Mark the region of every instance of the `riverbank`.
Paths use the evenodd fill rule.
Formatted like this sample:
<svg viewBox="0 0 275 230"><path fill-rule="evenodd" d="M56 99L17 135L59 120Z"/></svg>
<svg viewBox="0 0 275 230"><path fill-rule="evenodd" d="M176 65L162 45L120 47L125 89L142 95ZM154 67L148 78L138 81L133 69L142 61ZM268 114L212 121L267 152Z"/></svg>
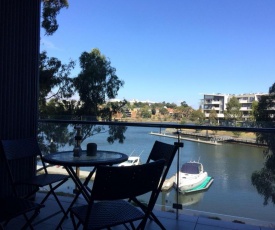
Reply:
<svg viewBox="0 0 275 230"><path fill-rule="evenodd" d="M238 136L232 132L228 131L219 131L199 130L201 131L186 129L181 129L180 131L180 135L181 139L185 139L184 138L188 140L186 137L192 138L194 142L195 140L206 141L209 143L219 143L224 142L242 144L257 146L258 146L262 147L266 145L257 143L256 138L256 134L254 133L248 132L250 133L242 132L238 133ZM176 133L175 129L167 128L163 133L162 131L163 134L168 135L176 135Z"/></svg>

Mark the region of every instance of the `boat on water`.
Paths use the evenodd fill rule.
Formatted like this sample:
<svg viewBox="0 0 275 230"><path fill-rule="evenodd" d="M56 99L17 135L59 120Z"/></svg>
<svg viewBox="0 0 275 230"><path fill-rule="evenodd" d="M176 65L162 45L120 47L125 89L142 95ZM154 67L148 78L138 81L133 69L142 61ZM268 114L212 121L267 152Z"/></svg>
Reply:
<svg viewBox="0 0 275 230"><path fill-rule="evenodd" d="M121 163L117 166L127 166L138 165L142 164L141 162L140 155L141 155L143 151L137 156L133 156L131 155L135 152L133 151L130 156L129 156L127 161Z"/></svg>
<svg viewBox="0 0 275 230"><path fill-rule="evenodd" d="M177 182L177 174L176 172L174 184L177 188L177 184L178 184L179 192L183 193L187 193L189 192L202 190L209 187L213 180L211 177L208 177L208 173L204 170L202 163L195 161L189 161L191 162L184 163L181 168L178 175L179 179L179 185Z"/></svg>

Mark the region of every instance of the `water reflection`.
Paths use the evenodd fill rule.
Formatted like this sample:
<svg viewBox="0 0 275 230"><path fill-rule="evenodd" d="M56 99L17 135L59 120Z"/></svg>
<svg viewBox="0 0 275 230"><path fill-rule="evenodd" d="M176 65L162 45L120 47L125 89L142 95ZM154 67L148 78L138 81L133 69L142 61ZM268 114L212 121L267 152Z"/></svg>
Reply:
<svg viewBox="0 0 275 230"><path fill-rule="evenodd" d="M164 192L163 191L160 195L158 203L162 205L162 208L160 208L164 211L168 211L171 210L174 203L176 202L177 198L177 194L176 189L173 188L168 191ZM183 207L185 207L196 204L197 203L202 200L204 196L204 192L196 192L194 193L185 194L179 193L178 196L179 204L182 204Z"/></svg>

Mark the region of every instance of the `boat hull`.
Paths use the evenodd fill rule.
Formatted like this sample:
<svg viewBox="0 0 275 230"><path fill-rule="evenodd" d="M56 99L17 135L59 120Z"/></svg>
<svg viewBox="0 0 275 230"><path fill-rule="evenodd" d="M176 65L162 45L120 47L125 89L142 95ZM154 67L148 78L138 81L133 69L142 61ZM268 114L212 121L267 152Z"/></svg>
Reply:
<svg viewBox="0 0 275 230"><path fill-rule="evenodd" d="M201 185L207 178L208 176L207 172L202 172L198 174L190 174L179 172L179 190L181 193L185 193L187 191L192 190L197 187ZM175 186L177 186L177 176L176 174L175 181Z"/></svg>

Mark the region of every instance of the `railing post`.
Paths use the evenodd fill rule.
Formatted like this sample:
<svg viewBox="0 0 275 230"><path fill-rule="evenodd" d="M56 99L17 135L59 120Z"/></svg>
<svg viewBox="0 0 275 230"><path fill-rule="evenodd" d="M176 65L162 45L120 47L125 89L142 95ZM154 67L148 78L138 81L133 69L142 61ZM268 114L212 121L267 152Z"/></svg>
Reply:
<svg viewBox="0 0 275 230"><path fill-rule="evenodd" d="M179 182L178 184L179 180L179 160L180 152L180 148L183 148L184 144L184 143L180 141L180 132L177 128L177 132L176 133L178 138L176 139L179 141L175 142L174 141L174 145L178 147L177 162L177 170L176 177L177 175L176 182L177 180L176 195L176 205L174 202L173 207L173 208L177 210L176 212L177 216L176 214L176 219L178 219L178 214L179 216L178 211L180 209L182 209L182 204L179 204Z"/></svg>

